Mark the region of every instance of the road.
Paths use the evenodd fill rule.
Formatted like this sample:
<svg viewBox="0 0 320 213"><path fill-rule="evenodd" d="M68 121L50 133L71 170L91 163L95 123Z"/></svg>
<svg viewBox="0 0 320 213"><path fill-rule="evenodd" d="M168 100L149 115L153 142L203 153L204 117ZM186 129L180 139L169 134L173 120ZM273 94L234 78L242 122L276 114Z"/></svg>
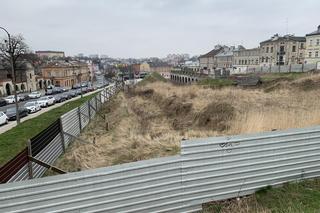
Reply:
<svg viewBox="0 0 320 213"><path fill-rule="evenodd" d="M69 100L65 101L61 103L56 103L55 105L45 108L41 108L43 109L33 114L29 114L28 116L21 119L21 122L34 118L38 116L55 108L59 107L68 102L76 100L81 98L80 94L79 96L73 98ZM0 134L1 134L11 129L16 126L16 121L9 121L9 123L5 125L0 126ZM99 89L85 94L82 96L87 96L99 91L103 90L101 89ZM11 104L4 107L0 107L3 109L14 107L14 104ZM26 102L30 101L29 99L28 101L20 102L19 105L23 106ZM37 100L35 99L30 99L33 100ZM62 94L61 92L60 94Z"/></svg>

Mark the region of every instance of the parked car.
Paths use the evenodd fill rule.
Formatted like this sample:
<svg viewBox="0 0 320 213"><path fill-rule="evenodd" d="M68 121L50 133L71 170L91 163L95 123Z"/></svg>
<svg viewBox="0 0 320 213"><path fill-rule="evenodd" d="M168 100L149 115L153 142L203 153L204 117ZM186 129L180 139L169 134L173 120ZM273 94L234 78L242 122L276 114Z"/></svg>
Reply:
<svg viewBox="0 0 320 213"><path fill-rule="evenodd" d="M6 104L10 104L15 103L15 99L14 95L10 95L12 96L5 97L4 100L8 103ZM17 97L18 103L20 100L20 99L18 95Z"/></svg>
<svg viewBox="0 0 320 213"><path fill-rule="evenodd" d="M45 96L43 97L42 97L37 100L38 104L42 107L47 107L55 104L55 98L52 96Z"/></svg>
<svg viewBox="0 0 320 213"><path fill-rule="evenodd" d="M31 101L33 102L28 102L23 106L26 108L27 108L29 113L33 113L37 112L41 110L41 107L39 103L35 101Z"/></svg>
<svg viewBox="0 0 320 213"><path fill-rule="evenodd" d="M8 118L8 120L16 120L16 117L17 113L16 108L10 108L6 110L6 115ZM28 110L26 108L22 107L23 108L19 108L19 114L20 118L24 117L28 115Z"/></svg>
<svg viewBox="0 0 320 213"><path fill-rule="evenodd" d="M18 95L19 101L23 101L28 100L29 96L26 94L20 94Z"/></svg>
<svg viewBox="0 0 320 213"><path fill-rule="evenodd" d="M55 98L55 102L57 103L61 103L67 100L66 99L63 95L62 95L56 95Z"/></svg>
<svg viewBox="0 0 320 213"><path fill-rule="evenodd" d="M88 86L87 88L88 92L91 92L95 90L96 89L92 86Z"/></svg>
<svg viewBox="0 0 320 213"><path fill-rule="evenodd" d="M29 98L33 99L40 98L41 97L41 93L37 91L33 92L32 91L29 95Z"/></svg>
<svg viewBox="0 0 320 213"><path fill-rule="evenodd" d="M84 87L82 88L81 89L83 94L86 93L88 93L89 92L88 87Z"/></svg>
<svg viewBox="0 0 320 213"><path fill-rule="evenodd" d="M52 94L56 94L64 92L63 91L63 89L59 87L55 87L52 92L54 93Z"/></svg>
<svg viewBox="0 0 320 213"><path fill-rule="evenodd" d="M68 92L64 92L66 93L60 94L67 100L68 100L72 98L72 97Z"/></svg>
<svg viewBox="0 0 320 213"><path fill-rule="evenodd" d="M8 118L6 114L1 111L0 112L0 125L7 124L9 119Z"/></svg>
<svg viewBox="0 0 320 213"><path fill-rule="evenodd" d="M70 90L64 87L61 87L62 91L65 92L69 91Z"/></svg>
<svg viewBox="0 0 320 213"><path fill-rule="evenodd" d="M82 89L79 89L75 90L75 91L77 95L81 95L81 93L84 93L80 90Z"/></svg>
<svg viewBox="0 0 320 213"><path fill-rule="evenodd" d="M53 89L47 89L47 92L46 90L45 95L50 95L54 94Z"/></svg>
<svg viewBox="0 0 320 213"><path fill-rule="evenodd" d="M76 84L72 86L72 89L79 89L80 88L80 84Z"/></svg>
<svg viewBox="0 0 320 213"><path fill-rule="evenodd" d="M76 91L72 90L68 92L69 96L72 98L77 96L77 95Z"/></svg>
<svg viewBox="0 0 320 213"><path fill-rule="evenodd" d="M6 100L2 99L0 99L0 106L4 106L8 104L7 103Z"/></svg>

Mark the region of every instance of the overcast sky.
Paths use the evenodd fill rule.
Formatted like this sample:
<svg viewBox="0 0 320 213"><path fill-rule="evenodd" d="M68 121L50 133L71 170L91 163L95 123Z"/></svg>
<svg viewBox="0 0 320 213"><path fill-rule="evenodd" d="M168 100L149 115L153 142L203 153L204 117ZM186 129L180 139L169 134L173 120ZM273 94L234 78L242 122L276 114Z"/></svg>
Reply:
<svg viewBox="0 0 320 213"><path fill-rule="evenodd" d="M320 0L181 0L0 0L0 25L6 28L13 34L22 33L32 50L60 50L65 51L67 55L74 55L79 53L90 54L104 54L114 57L163 57L170 53L179 53L202 54L207 52L217 44L237 45L241 44L248 48L259 46L260 41L266 40L275 33L285 34L288 28L289 33L302 36L315 30L320 23ZM5 36L1 32L0 37Z"/></svg>

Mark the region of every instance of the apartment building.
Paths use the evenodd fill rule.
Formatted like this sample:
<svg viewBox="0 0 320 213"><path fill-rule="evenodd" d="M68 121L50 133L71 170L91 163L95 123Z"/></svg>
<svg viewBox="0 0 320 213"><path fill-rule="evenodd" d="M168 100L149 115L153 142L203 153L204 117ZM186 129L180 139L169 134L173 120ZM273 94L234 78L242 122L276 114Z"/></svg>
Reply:
<svg viewBox="0 0 320 213"><path fill-rule="evenodd" d="M55 62L47 64L42 67L41 68L42 78L45 80L51 80L52 84L58 86L70 88L74 85L79 84L82 82L87 81L91 81L91 73L90 73L88 65L85 63L80 62L76 61L72 61L68 62L64 61L58 61L60 62Z"/></svg>
<svg viewBox="0 0 320 213"><path fill-rule="evenodd" d="M306 44L306 38L292 35L279 36L281 35L276 34L269 39L260 43L260 65L263 66L285 65L296 64L300 64L304 63L305 52Z"/></svg>
<svg viewBox="0 0 320 213"><path fill-rule="evenodd" d="M241 73L247 71L249 68L259 66L260 64L260 48L254 48L250 49L241 49L234 51L233 73Z"/></svg>
<svg viewBox="0 0 320 213"><path fill-rule="evenodd" d="M316 64L320 63L320 25L319 25L316 31L313 32L306 35L306 42L305 59L305 63L308 64Z"/></svg>

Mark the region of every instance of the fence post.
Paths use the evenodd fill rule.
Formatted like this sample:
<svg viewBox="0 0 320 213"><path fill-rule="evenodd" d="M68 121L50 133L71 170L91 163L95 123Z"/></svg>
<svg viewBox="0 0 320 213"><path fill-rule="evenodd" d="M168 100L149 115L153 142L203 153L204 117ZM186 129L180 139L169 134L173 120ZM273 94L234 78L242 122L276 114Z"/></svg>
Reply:
<svg viewBox="0 0 320 213"><path fill-rule="evenodd" d="M32 151L30 138L27 142L28 154L28 169L29 179L33 179L33 175L32 160L31 162L29 157L32 157Z"/></svg>
<svg viewBox="0 0 320 213"><path fill-rule="evenodd" d="M97 96L95 96L95 107L96 111L98 111L98 107Z"/></svg>
<svg viewBox="0 0 320 213"><path fill-rule="evenodd" d="M62 144L63 152L64 154L66 150L65 146L65 142L63 130L62 120L60 116L59 120L60 122L60 132L61 140Z"/></svg>
<svg viewBox="0 0 320 213"><path fill-rule="evenodd" d="M89 121L91 121L91 109L90 102L88 99L87 103L88 107L88 111ZM92 100L92 99L91 98L91 100Z"/></svg>
<svg viewBox="0 0 320 213"><path fill-rule="evenodd" d="M81 116L81 111L79 106L77 109L79 121L79 123L80 133L82 131L82 127Z"/></svg>

